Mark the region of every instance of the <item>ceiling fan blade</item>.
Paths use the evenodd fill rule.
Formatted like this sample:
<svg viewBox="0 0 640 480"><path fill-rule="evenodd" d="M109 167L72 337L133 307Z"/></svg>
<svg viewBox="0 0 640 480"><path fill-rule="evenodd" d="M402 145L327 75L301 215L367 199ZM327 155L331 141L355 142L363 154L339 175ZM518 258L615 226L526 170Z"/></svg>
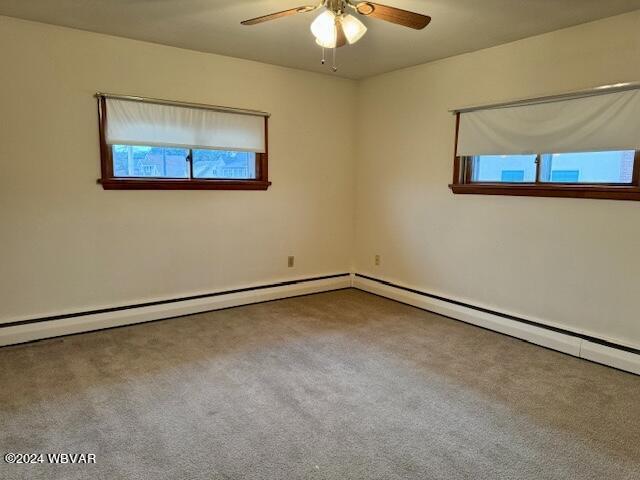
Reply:
<svg viewBox="0 0 640 480"><path fill-rule="evenodd" d="M361 2L356 5L356 10L362 15L371 17L419 30L424 28L431 22L431 17L393 7L383 5L371 2Z"/></svg>
<svg viewBox="0 0 640 480"><path fill-rule="evenodd" d="M301 13L305 13L318 9L319 5L313 6L303 6L267 15L247 20L241 22L242 25L253 25L272 20Z"/></svg>

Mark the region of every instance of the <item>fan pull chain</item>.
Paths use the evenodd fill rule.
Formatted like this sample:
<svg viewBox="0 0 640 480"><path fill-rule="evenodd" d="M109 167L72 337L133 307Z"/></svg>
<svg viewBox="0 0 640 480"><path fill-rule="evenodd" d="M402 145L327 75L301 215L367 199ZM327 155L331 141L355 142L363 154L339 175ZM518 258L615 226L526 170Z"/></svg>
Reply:
<svg viewBox="0 0 640 480"><path fill-rule="evenodd" d="M322 57L321 64L324 65L326 61L325 56L325 49L326 48L322 47Z"/></svg>
<svg viewBox="0 0 640 480"><path fill-rule="evenodd" d="M336 65L336 52L337 48L334 47L333 50L333 63L332 70L333 72L337 72L338 69Z"/></svg>

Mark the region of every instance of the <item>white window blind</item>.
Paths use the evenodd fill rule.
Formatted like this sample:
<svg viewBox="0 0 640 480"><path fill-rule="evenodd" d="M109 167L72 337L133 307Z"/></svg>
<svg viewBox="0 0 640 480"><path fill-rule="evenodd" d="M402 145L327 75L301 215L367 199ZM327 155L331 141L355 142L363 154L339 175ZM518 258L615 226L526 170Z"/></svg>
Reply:
<svg viewBox="0 0 640 480"><path fill-rule="evenodd" d="M265 116L214 110L188 106L160 104L124 99L106 98L107 125L106 132L106 142L111 145L173 146L177 147L211 149L234 151L246 151L264 153L266 145L265 136Z"/></svg>
<svg viewBox="0 0 640 480"><path fill-rule="evenodd" d="M458 156L587 152L640 149L640 89L627 91L552 101L543 103L512 106L461 113L458 142Z"/></svg>

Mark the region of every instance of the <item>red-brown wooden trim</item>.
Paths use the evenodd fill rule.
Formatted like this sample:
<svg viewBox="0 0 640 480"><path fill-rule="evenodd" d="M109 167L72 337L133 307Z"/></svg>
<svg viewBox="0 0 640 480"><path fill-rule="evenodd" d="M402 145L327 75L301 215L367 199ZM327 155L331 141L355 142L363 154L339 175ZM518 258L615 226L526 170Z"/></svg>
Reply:
<svg viewBox="0 0 640 480"><path fill-rule="evenodd" d="M269 118L265 116L264 120L265 138L265 153L259 154L259 168L257 171L257 177L264 181L268 181L268 128L268 124Z"/></svg>
<svg viewBox="0 0 640 480"><path fill-rule="evenodd" d="M472 183L468 184L451 184L449 188L456 194L508 195L513 196L525 196L571 198L609 199L618 200L631 200L640 201L640 187L634 185L630 186L616 186L608 185L604 186L568 184L564 185L532 184L481 184Z"/></svg>
<svg viewBox="0 0 640 480"><path fill-rule="evenodd" d="M640 150L637 150L635 153L633 170L632 179L632 184L636 186L640 186Z"/></svg>
<svg viewBox="0 0 640 480"><path fill-rule="evenodd" d="M462 171L462 162L461 158L457 154L458 149L458 145L460 122L460 113L458 112L456 113L455 132L454 157L454 161L453 182L455 184L462 183L462 179L461 175Z"/></svg>
<svg viewBox="0 0 640 480"><path fill-rule="evenodd" d="M98 180L105 190L267 190L272 182L257 180L229 180L213 179L209 180L201 179L168 179L146 178L117 178L113 179Z"/></svg>
<svg viewBox="0 0 640 480"><path fill-rule="evenodd" d="M100 154L101 160L101 178L97 181L106 190L257 190L267 190L271 184L268 178L268 117L264 117L265 127L265 153L255 153L255 159L256 179L233 180L229 179L199 179L193 178L193 158L189 162L190 179L140 178L114 177L113 168L112 147L106 143L107 113L106 101L105 97L98 97Z"/></svg>
<svg viewBox="0 0 640 480"><path fill-rule="evenodd" d="M113 165L111 159L111 150L106 143L107 116L106 113L106 101L104 97L98 97L99 128L100 154L101 160L101 175L103 179L112 177L112 171Z"/></svg>

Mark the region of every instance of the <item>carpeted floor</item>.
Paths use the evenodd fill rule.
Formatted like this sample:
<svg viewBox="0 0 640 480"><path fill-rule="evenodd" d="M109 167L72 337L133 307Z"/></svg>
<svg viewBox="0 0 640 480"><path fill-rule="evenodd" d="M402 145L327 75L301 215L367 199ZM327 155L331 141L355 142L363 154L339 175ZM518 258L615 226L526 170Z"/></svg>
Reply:
<svg viewBox="0 0 640 480"><path fill-rule="evenodd" d="M355 290L343 290L0 349L0 452L96 453L96 465L7 465L0 460L1 479L379 479L640 479L640 377L606 368Z"/></svg>

